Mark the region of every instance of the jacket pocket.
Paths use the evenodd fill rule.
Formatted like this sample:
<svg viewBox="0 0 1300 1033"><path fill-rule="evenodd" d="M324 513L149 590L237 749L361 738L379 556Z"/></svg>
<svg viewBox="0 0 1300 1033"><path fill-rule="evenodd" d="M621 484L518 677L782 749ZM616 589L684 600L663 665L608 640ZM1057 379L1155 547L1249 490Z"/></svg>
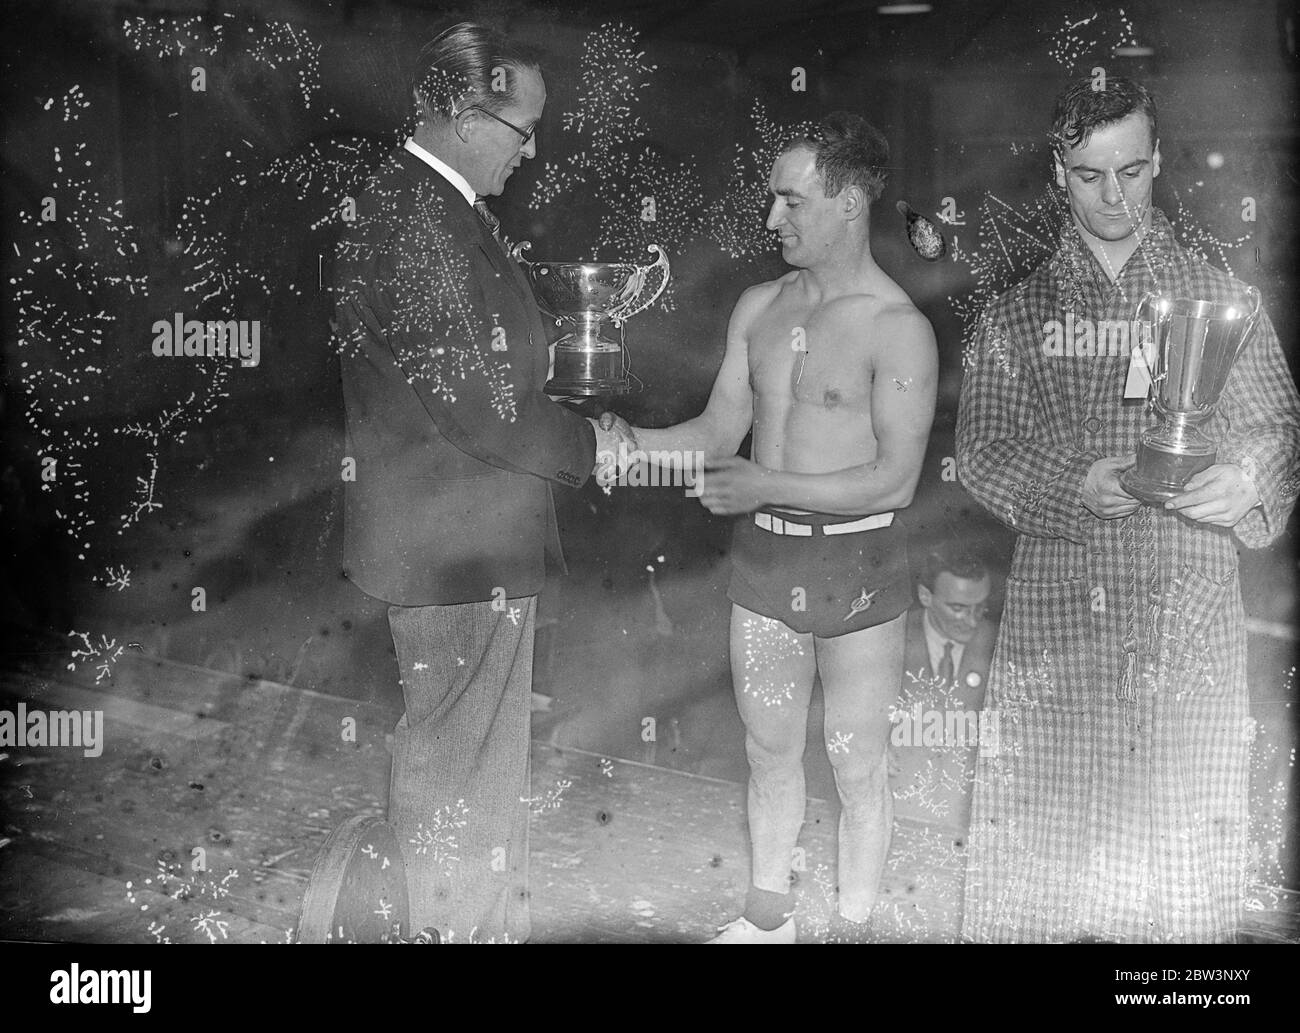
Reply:
<svg viewBox="0 0 1300 1033"><path fill-rule="evenodd" d="M1186 562L1177 574L1162 582L1160 593L1153 607L1147 650L1157 691L1170 691L1181 696L1193 691L1200 694L1214 693L1220 684L1233 679L1224 675L1245 661L1244 625L1236 568L1211 573Z"/></svg>
<svg viewBox="0 0 1300 1033"><path fill-rule="evenodd" d="M1002 679L998 705L1007 706L1024 705L1075 708L1083 705L1093 664L1093 641L1088 590L1083 575L1050 580L1008 577L997 659Z"/></svg>

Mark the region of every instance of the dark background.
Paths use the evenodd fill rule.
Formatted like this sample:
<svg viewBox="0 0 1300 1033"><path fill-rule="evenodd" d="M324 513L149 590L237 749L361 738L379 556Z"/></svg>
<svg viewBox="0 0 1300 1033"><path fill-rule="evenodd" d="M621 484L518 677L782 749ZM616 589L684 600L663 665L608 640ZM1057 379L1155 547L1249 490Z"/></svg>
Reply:
<svg viewBox="0 0 1300 1033"><path fill-rule="evenodd" d="M10 666L53 671L69 663L73 630L174 660L350 697L400 703L384 609L341 578L342 399L329 335L331 254L343 201L410 124L405 80L419 46L449 20L473 16L543 47L549 96L535 160L518 171L495 208L510 236L534 240L533 257L644 260L643 243L664 242L674 264L670 299L629 322L629 343L645 389L617 405L634 423L665 425L700 411L721 358L726 317L743 287L784 270L761 225L766 162L760 120L787 126L844 107L877 123L893 148L888 186L872 217L875 255L934 323L941 355L940 405L920 490L907 519L916 549L945 535L963 538L1005 563L1012 538L942 472L951 455L964 317L1043 258L1041 223L1008 221L1001 205L1054 212L1045 139L1053 98L1068 76L1099 67L1144 79L1158 97L1164 167L1154 195L1183 237L1260 289L1294 372L1296 365L1296 27L1291 4L1262 0L1124 3L1138 54L1115 54L1131 31L1116 7L1065 3L935 2L929 14L884 15L875 3L656 2L439 4L410 2L8 3L4 36L4 244L3 531L8 565L3 607ZM723 777L745 777L726 660L728 524L673 489L619 488L607 497L593 486L557 495L570 572L543 595L535 688L555 701L535 722L538 738ZM1294 529L1272 550L1242 554L1242 583L1251 624L1252 701L1265 735L1257 761L1256 824L1294 813L1290 657L1296 613ZM151 356L152 323L173 314L262 321L261 366L215 373L212 363ZM603 85L583 80L585 47L605 22L641 53L628 113L618 118L591 98ZM948 237L950 257L928 265L909 248L896 200L927 214ZM539 199L547 161L578 173L580 181ZM1289 816L1260 838L1276 864L1295 823ZM130 520L141 479L154 481L153 508ZM945 196L966 214L964 227L937 221ZM645 194L656 196L657 222L637 219ZM824 759L814 761L814 791L829 792ZM43 455L61 463L54 483L41 481ZM130 568L130 587L111 586L108 568ZM191 610L193 587L206 589L207 611ZM44 197L55 198L57 218L39 221ZM1243 198L1254 197L1257 221L1241 221ZM656 742L642 741L643 718L656 718ZM720 227L742 234L746 247L727 246ZM806 91L791 90L793 68L805 69ZM191 89L193 67L204 68L206 91Z"/></svg>

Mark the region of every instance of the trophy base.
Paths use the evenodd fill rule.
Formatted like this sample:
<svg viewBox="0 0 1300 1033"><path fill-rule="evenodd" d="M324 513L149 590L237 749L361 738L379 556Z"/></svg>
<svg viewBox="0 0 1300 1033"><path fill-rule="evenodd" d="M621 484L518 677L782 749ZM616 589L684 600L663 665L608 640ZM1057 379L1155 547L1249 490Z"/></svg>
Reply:
<svg viewBox="0 0 1300 1033"><path fill-rule="evenodd" d="M549 395L585 396L589 397L627 394L630 390L631 383L628 377L595 380L587 379L578 380L554 378L548 381L544 387L544 392Z"/></svg>
<svg viewBox="0 0 1300 1033"><path fill-rule="evenodd" d="M1127 493L1147 505L1158 506L1182 493L1183 486L1171 486L1164 482L1156 481L1149 481L1132 476L1132 470L1123 472L1120 477L1121 485Z"/></svg>
<svg viewBox="0 0 1300 1033"><path fill-rule="evenodd" d="M620 344L600 339L586 339L571 335L558 341L555 348L555 362L551 378L543 388L547 394L593 397L625 394L629 391L631 382L626 370L623 349Z"/></svg>
<svg viewBox="0 0 1300 1033"><path fill-rule="evenodd" d="M1213 465L1216 455L1213 450L1189 452L1163 449L1146 441L1139 443L1136 465L1120 475L1121 486L1132 496L1148 505L1158 506L1183 492L1187 481L1197 473Z"/></svg>

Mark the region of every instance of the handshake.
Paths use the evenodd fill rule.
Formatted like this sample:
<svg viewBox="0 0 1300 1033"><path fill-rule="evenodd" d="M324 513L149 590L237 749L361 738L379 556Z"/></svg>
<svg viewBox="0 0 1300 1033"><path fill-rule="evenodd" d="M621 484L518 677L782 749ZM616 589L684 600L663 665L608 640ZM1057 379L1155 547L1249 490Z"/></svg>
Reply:
<svg viewBox="0 0 1300 1033"><path fill-rule="evenodd" d="M597 419L588 418L596 432L596 453L593 473L599 486L607 489L633 465L628 460L637 449L637 440L632 427L621 417L607 410Z"/></svg>

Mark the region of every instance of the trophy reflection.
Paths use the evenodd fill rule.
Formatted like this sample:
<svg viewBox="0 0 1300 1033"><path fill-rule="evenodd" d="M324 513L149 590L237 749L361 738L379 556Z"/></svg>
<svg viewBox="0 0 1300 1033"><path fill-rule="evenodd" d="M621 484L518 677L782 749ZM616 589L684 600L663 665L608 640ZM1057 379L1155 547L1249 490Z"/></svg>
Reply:
<svg viewBox="0 0 1300 1033"><path fill-rule="evenodd" d="M1150 399L1161 422L1141 435L1135 466L1120 475L1121 484L1130 495L1150 505L1159 505L1182 492L1189 478L1214 464L1216 457L1215 445L1199 428L1214 412L1233 365L1248 342L1260 315L1260 293L1254 286L1246 288L1246 298L1227 304L1147 293L1138 304L1136 319L1152 323L1152 349L1148 360L1151 377Z"/></svg>
<svg viewBox="0 0 1300 1033"><path fill-rule="evenodd" d="M631 387L624 328L626 320L650 306L665 289L671 272L664 249L653 243L647 249L658 256L651 264L548 261L530 262L521 256L532 245L525 240L511 249L511 256L520 263L543 309L561 324L572 328L555 343L554 373L543 389L550 395L605 396L627 393Z"/></svg>

